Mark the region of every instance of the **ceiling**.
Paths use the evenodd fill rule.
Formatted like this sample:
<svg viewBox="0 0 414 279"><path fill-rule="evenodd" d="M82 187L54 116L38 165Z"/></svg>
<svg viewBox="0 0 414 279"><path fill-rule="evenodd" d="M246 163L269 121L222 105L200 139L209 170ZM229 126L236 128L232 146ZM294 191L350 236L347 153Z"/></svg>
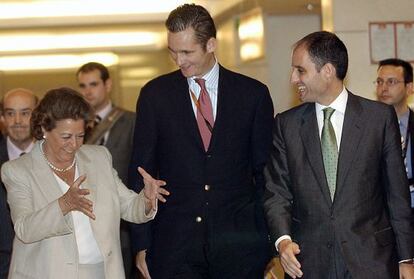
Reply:
<svg viewBox="0 0 414 279"><path fill-rule="evenodd" d="M142 24L158 22L163 22L170 11L179 5L191 2L195 2L204 6L209 10L212 15L217 15L243 1L244 0L200 0L196 1L176 0L154 0L148 1L126 0L19 0L5 0L0 2L0 29L38 28L51 26L55 27L60 26L92 26L110 24L128 24L137 23Z"/></svg>
<svg viewBox="0 0 414 279"><path fill-rule="evenodd" d="M320 10L320 0L196 0L192 1L184 0L154 0L148 1L126 0L2 0L0 3L0 29L29 28L38 28L51 26L55 27L60 26L85 26L90 25L94 26L104 24L128 24L137 23L141 24L159 22L163 22L170 11L179 5L193 2L202 5L207 8L214 17L218 16L230 9L242 10L247 7L254 6L261 6L265 12L275 14L291 14L317 12Z"/></svg>
<svg viewBox="0 0 414 279"><path fill-rule="evenodd" d="M80 54L89 55L97 52L124 53L153 52L165 49L166 38L164 22L169 12L177 6L185 3L194 2L207 8L218 23L255 7L261 7L263 12L269 14L287 14L320 13L320 0L196 0L192 1L184 0L153 0L147 1L127 0L3 0L0 3L0 59L9 57L35 55L67 54L74 55ZM0 60L0 70L7 71L2 65Z"/></svg>
<svg viewBox="0 0 414 279"><path fill-rule="evenodd" d="M171 10L184 3L194 2L203 5L212 15L219 28L241 14L258 7L262 8L263 13L273 15L306 14L320 13L320 0L138 0L0 0L0 92L5 92L13 88L20 87L30 88L40 96L50 88L54 88L64 85L76 88L77 84L73 74L80 65L90 61L100 62L108 66L116 82L112 98L117 104L127 109L134 110L138 91L141 86L155 76L175 69L166 49L166 34L164 22Z"/></svg>

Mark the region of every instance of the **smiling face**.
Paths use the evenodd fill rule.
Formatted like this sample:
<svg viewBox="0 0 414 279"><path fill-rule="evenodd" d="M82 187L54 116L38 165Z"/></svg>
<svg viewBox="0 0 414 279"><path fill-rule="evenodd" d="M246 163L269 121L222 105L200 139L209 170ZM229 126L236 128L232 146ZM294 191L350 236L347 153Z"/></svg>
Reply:
<svg viewBox="0 0 414 279"><path fill-rule="evenodd" d="M215 64L214 52L216 47L216 41L213 37L208 40L205 49L201 44L196 41L194 30L190 27L182 31L174 33L172 32L168 32L168 48L170 52L170 55L185 77L200 77L207 73Z"/></svg>
<svg viewBox="0 0 414 279"><path fill-rule="evenodd" d="M43 131L45 137L45 141L43 149L49 161L56 165L58 167L67 167L73 162L76 151L80 148L83 143L85 132L85 125L84 120L80 119L79 120L67 119L56 121L56 127L50 131Z"/></svg>
<svg viewBox="0 0 414 279"><path fill-rule="evenodd" d="M6 129L8 136L13 143L21 149L24 150L28 146L29 146L33 139L30 132L30 122L31 114L36 105L36 100L33 94L27 91L21 90L17 90L5 95L3 106L3 112L2 119Z"/></svg>
<svg viewBox="0 0 414 279"><path fill-rule="evenodd" d="M304 46L300 46L294 50L292 56L292 64L291 83L297 87L299 95L300 100L303 102L316 102L324 104L327 96L328 84L326 77L324 75L324 71L323 66L320 71L318 71L315 64L311 59L309 55L308 50Z"/></svg>

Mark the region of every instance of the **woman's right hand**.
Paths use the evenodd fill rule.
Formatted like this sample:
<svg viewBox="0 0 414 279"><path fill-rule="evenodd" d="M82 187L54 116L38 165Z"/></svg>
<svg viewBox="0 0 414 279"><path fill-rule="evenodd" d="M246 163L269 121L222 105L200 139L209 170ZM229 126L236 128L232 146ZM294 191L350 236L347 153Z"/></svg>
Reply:
<svg viewBox="0 0 414 279"><path fill-rule="evenodd" d="M85 181L87 175L83 175L76 179L65 194L59 198L58 202L62 211L63 215L65 215L71 211L79 211L83 213L95 221L95 216L93 212L93 202L85 197L91 193L88 189L80 189L80 185Z"/></svg>

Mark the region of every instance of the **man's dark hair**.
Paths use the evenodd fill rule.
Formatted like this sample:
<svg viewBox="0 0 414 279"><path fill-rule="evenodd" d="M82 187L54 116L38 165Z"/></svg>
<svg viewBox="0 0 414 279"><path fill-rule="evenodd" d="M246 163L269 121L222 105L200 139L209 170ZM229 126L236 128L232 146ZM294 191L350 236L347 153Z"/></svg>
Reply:
<svg viewBox="0 0 414 279"><path fill-rule="evenodd" d="M348 55L346 47L342 41L334 34L330 32L324 31L320 31L309 34L297 42L294 47L296 49L300 47L305 47L307 50L312 61L316 66L318 73L324 65L328 63L332 64L336 70L336 77L341 80L344 80L347 72L348 64Z"/></svg>
<svg viewBox="0 0 414 279"><path fill-rule="evenodd" d="M97 70L100 72L100 76L103 82L106 82L109 78L110 77L108 69L102 64L97 62L90 62L83 65L77 70L76 75L77 77L79 74L80 73L86 73L91 72L95 70Z"/></svg>
<svg viewBox="0 0 414 279"><path fill-rule="evenodd" d="M389 65L397 67L401 67L403 68L404 80L405 84L413 82L413 69L412 65L408 62L400 59L395 58L392 58L388 59L382 60L379 62L378 71L380 67Z"/></svg>
<svg viewBox="0 0 414 279"><path fill-rule="evenodd" d="M205 51L207 43L210 38L216 38L216 28L213 20L211 16L207 10L203 7L199 5L191 4L184 4L171 11L165 23L166 27L169 32L175 33L183 31L190 27L194 30L197 42L201 44Z"/></svg>

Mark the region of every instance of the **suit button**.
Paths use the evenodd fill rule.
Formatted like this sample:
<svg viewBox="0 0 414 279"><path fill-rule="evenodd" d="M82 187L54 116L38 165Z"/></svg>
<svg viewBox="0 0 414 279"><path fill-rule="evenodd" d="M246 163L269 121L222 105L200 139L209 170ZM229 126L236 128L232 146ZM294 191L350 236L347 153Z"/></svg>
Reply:
<svg viewBox="0 0 414 279"><path fill-rule="evenodd" d="M196 217L196 222L199 223L202 221L202 218L199 216Z"/></svg>
<svg viewBox="0 0 414 279"><path fill-rule="evenodd" d="M212 156L213 155L209 154L208 153L207 158L211 158Z"/></svg>
<svg viewBox="0 0 414 279"><path fill-rule="evenodd" d="M331 242L327 242L327 246L328 248L332 248L332 243Z"/></svg>
<svg viewBox="0 0 414 279"><path fill-rule="evenodd" d="M205 191L209 191L211 187L209 186L211 185L205 185L204 187Z"/></svg>

